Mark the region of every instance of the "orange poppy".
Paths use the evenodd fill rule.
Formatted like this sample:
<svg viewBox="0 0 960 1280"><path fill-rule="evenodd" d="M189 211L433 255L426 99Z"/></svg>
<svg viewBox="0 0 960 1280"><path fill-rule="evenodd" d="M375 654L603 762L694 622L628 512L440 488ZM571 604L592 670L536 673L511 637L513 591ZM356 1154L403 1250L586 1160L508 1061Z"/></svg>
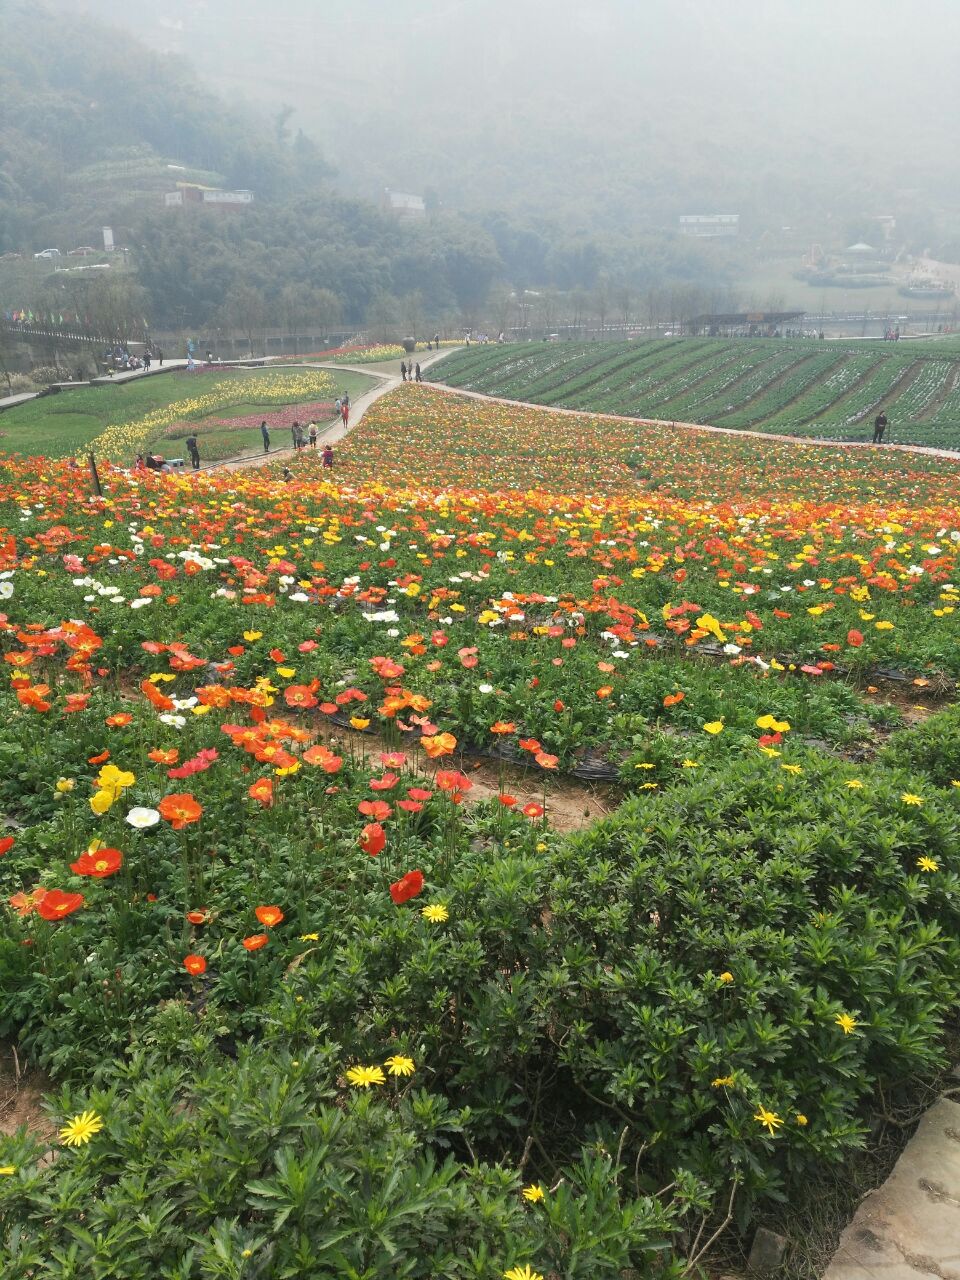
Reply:
<svg viewBox="0 0 960 1280"><path fill-rule="evenodd" d="M364 816L370 817L379 822L385 820L390 817L392 811L390 806L386 802L377 800L366 800L359 803L357 807L359 812Z"/></svg>
<svg viewBox="0 0 960 1280"><path fill-rule="evenodd" d="M266 906L258 906L255 910L256 917L261 924L269 928L283 921L284 917L284 913L278 906L272 905Z"/></svg>
<svg viewBox="0 0 960 1280"><path fill-rule="evenodd" d="M184 959L183 964L188 973L194 976L202 975L206 970L207 966L207 962L205 958L196 954L189 954Z"/></svg>
<svg viewBox="0 0 960 1280"><path fill-rule="evenodd" d="M268 778L260 778L248 788L248 795L259 802L265 808L271 807L274 801L274 796L273 781Z"/></svg>
<svg viewBox="0 0 960 1280"><path fill-rule="evenodd" d="M162 816L168 821L174 829L178 830L199 820L203 812L203 808L190 793L176 793L167 796L160 800L157 807Z"/></svg>
<svg viewBox="0 0 960 1280"><path fill-rule="evenodd" d="M242 944L245 949L252 952L265 946L268 942L268 934L255 934L242 939Z"/></svg>

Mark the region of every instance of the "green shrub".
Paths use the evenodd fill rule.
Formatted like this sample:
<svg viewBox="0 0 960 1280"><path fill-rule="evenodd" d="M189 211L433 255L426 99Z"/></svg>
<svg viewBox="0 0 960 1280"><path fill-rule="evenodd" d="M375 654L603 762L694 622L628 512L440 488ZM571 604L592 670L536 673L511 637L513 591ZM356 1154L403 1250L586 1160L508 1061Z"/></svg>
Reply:
<svg viewBox="0 0 960 1280"><path fill-rule="evenodd" d="M214 1060L200 1040L181 1066L158 1068L138 1060L109 1091L81 1096L65 1089L55 1103L58 1120L88 1107L105 1123L87 1144L46 1157L45 1144L21 1133L6 1156L15 1172L0 1179L0 1244L5 1254L4 1280L22 1280L38 1274L96 1280L216 1277L225 1280L283 1277L434 1280L438 1277L495 1280L511 1265L560 1270L572 1280L619 1276L666 1247L672 1227L670 1212L654 1198L624 1199L611 1155L589 1150L537 1204L524 1201L517 1174L496 1165L458 1160L452 1149L470 1119L427 1090L396 1087L390 1101L363 1091L343 1095L332 1082L331 1049L296 1060L250 1048L234 1063ZM679 1268L659 1267L661 1278L679 1274Z"/></svg>

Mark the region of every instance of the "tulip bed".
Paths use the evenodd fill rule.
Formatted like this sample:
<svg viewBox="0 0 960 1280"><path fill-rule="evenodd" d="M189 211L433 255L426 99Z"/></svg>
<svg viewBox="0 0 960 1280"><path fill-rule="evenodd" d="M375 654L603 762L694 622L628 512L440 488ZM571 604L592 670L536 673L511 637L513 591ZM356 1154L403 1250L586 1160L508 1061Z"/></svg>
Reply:
<svg viewBox="0 0 960 1280"><path fill-rule="evenodd" d="M0 706L1 1033L54 1076L50 1131L0 1138L0 1242L8 1275L439 1278L679 1276L729 1215L742 1230L859 1147L908 1082L936 1077L960 978L960 714L938 704L958 676L956 470L952 463L686 433L468 401L410 385L379 401L338 449L333 477L307 455L288 484L273 470L144 478L106 469L103 500L91 498L81 472L45 459L0 461ZM552 819L568 774L593 772L624 802L595 826L564 836ZM931 715L911 730L882 694L893 668ZM481 789L474 765L488 761L500 784Z"/></svg>
<svg viewBox="0 0 960 1280"><path fill-rule="evenodd" d="M870 440L873 417L882 405L889 419L886 440L960 449L960 391L957 386L960 361L940 343L818 342L803 340L692 338L619 343L484 346L457 351L429 370L428 380L497 396L577 409L839 440Z"/></svg>

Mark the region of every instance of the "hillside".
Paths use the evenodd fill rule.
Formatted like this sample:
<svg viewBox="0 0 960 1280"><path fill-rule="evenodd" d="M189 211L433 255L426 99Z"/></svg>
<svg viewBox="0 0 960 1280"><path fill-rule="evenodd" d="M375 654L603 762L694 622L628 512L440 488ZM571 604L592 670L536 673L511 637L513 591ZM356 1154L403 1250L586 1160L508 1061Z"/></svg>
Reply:
<svg viewBox="0 0 960 1280"><path fill-rule="evenodd" d="M819 342L815 340L691 338L625 343L484 345L453 352L430 370L428 379L492 395L578 409L841 440L870 439L873 416L882 405L890 421L888 440L960 449L960 353L954 343Z"/></svg>
<svg viewBox="0 0 960 1280"><path fill-rule="evenodd" d="M273 113L286 103L337 164L342 190L377 198L383 186L429 193L447 207L476 210L502 209L536 227L551 222L605 239L637 230L674 230L679 213L740 211L751 235L788 226L815 240L866 214L893 213L907 235L934 238L957 224L958 169L951 125L960 102L952 62L958 32L953 0L926 0L916 9L882 0L810 0L801 7L789 0L711 5L698 0L600 0L587 6L568 0L491 0L480 7L453 0L426 0L411 13L363 0L316 15L316 0L276 0L268 20L258 0L168 0L161 20L142 32L154 46L188 55L225 94L260 101ZM88 11L139 29L139 14L122 0L82 0Z"/></svg>

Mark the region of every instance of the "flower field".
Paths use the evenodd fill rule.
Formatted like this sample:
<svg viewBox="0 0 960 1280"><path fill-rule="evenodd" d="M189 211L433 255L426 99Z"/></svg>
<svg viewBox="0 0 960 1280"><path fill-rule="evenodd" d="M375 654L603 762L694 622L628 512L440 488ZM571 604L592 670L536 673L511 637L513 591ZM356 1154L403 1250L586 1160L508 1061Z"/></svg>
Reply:
<svg viewBox="0 0 960 1280"><path fill-rule="evenodd" d="M960 449L960 360L939 343L821 342L807 340L693 338L622 343L486 346L460 350L430 369L428 379L507 398L593 411L843 440L871 439L873 418L882 405L890 422L886 440Z"/></svg>
<svg viewBox="0 0 960 1280"><path fill-rule="evenodd" d="M142 447L156 447L169 453L168 439L184 436L217 418L220 434L241 431L234 421L242 417L255 424L249 428L251 445L259 444L259 422L285 406L305 410L318 403L329 403L344 389L357 396L373 383L361 373L277 368L252 371L215 369L196 373L177 372L115 385L83 388L24 404L0 414L0 453L66 457L91 449L119 464L129 465ZM216 456L227 456L245 442L234 439ZM207 440L204 456L212 457Z"/></svg>
<svg viewBox="0 0 960 1280"><path fill-rule="evenodd" d="M357 364L378 363L403 360L407 354L405 348L399 343L380 343L372 345L358 345L332 348L300 357L300 359L315 359L334 364ZM460 340L444 339L440 343L441 348L453 348L461 345ZM426 352L428 348L426 341L416 341L416 353Z"/></svg>
<svg viewBox="0 0 960 1280"><path fill-rule="evenodd" d="M952 462L668 430L468 401L428 387L406 386L378 401L338 449L333 477L306 455L287 484L274 469L140 478L106 468L103 500L90 497L82 471L42 458L0 460L0 643L3 660L0 792L0 1033L53 1076L49 1130L0 1137L0 1241L10 1278L50 1274L253 1278L284 1275L530 1280L683 1274L728 1215L740 1231L865 1145L910 1082L936 1077L960 979L960 718L955 707L960 539ZM575 778L597 784L608 816L568 833L556 816Z"/></svg>

